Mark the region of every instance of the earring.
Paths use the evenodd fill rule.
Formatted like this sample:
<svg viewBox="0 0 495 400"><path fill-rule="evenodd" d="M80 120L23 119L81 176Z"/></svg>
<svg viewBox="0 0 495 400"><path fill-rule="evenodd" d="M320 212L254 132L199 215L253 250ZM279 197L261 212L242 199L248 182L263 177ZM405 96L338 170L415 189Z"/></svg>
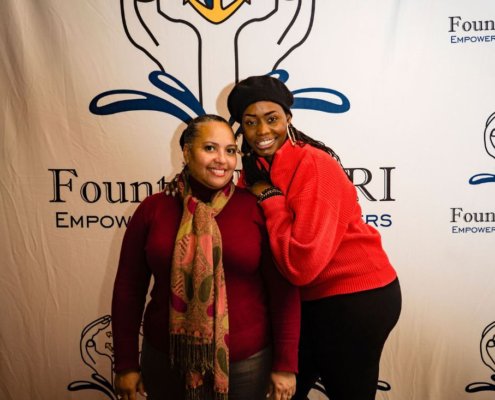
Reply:
<svg viewBox="0 0 495 400"><path fill-rule="evenodd" d="M287 135L293 147L294 146L295 146L297 141L296 136L295 128L291 125L293 124L289 124L287 130Z"/></svg>
<svg viewBox="0 0 495 400"><path fill-rule="evenodd" d="M252 150L251 150L246 153L242 152L243 151L239 149L238 152L241 156L242 157L247 156L245 157L250 157L252 154Z"/></svg>

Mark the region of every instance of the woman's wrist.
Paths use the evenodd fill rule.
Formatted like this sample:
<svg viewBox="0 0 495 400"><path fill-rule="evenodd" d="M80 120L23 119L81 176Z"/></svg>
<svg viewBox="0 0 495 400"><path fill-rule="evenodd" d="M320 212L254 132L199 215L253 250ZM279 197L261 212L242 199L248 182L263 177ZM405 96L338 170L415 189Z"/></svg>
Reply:
<svg viewBox="0 0 495 400"><path fill-rule="evenodd" d="M276 196L283 196L283 193L280 188L273 186L272 186L265 188L258 196L257 194L258 203L260 203L265 200L271 197Z"/></svg>

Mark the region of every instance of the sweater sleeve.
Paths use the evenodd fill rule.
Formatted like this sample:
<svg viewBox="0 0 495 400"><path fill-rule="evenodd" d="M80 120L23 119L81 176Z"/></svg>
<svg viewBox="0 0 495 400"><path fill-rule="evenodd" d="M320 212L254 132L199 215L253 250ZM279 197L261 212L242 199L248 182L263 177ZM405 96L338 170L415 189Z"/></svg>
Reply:
<svg viewBox="0 0 495 400"><path fill-rule="evenodd" d="M298 372L298 353L300 329L300 302L299 289L288 282L275 267L271 253L267 243L266 249L263 251L262 262L262 272L267 288L272 333L273 355L272 371Z"/></svg>
<svg viewBox="0 0 495 400"><path fill-rule="evenodd" d="M310 283L327 267L340 244L349 222L357 200L357 194L342 168L328 154L317 158L308 154L298 163L291 182L284 196L274 196L265 200L261 204L264 211L272 250L279 269L283 276L296 286L303 286ZM274 184L278 186L275 174Z"/></svg>
<svg viewBox="0 0 495 400"><path fill-rule="evenodd" d="M148 209L149 201L145 200L137 209L133 215L127 228L123 239L118 268L113 290L112 307L112 327L115 363L114 368L115 372L131 369L139 370L139 334L151 273L147 265L145 251L147 232Z"/></svg>

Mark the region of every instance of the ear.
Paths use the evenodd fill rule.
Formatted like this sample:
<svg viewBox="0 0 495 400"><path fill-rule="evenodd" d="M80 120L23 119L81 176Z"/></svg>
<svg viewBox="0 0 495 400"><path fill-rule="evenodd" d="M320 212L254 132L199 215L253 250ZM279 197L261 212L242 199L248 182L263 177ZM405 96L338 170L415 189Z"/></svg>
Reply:
<svg viewBox="0 0 495 400"><path fill-rule="evenodd" d="M292 119L292 115L290 113L286 113L287 123L288 124L290 124Z"/></svg>
<svg viewBox="0 0 495 400"><path fill-rule="evenodd" d="M189 163L190 155L190 149L189 144L186 143L184 146L183 151L183 155L184 163L187 165Z"/></svg>

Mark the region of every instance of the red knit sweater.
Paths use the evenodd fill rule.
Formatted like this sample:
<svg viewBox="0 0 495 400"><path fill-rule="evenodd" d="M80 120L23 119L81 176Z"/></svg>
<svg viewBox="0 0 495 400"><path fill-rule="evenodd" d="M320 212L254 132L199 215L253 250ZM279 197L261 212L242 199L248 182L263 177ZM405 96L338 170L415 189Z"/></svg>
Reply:
<svg viewBox="0 0 495 400"><path fill-rule="evenodd" d="M231 362L242 360L261 350L269 344L273 345L273 361L272 370L296 372L300 317L300 302L299 291L282 277L273 264L268 242L263 214L254 197L244 189L236 188L232 198L216 218L222 237L223 257L229 312L229 345ZM160 193L146 198L135 211L124 236L112 300L112 318L115 364L115 371L139 368L139 331L151 276L154 282L144 316L144 336L154 347L167 352L169 341L168 331L169 309L170 270L175 240L182 214L182 201L177 198ZM191 182L194 194L204 201L211 197L212 191L201 186L196 182Z"/></svg>
<svg viewBox="0 0 495 400"><path fill-rule="evenodd" d="M270 168L270 176L273 184L281 189L285 196L275 196L267 199L261 203L264 212L272 250L280 272L293 284L301 287L301 296L303 300L312 300L334 295L358 292L384 286L396 279L396 273L382 247L380 235L374 228L363 222L356 190L338 163L328 154L309 145L293 146L288 140L276 153Z"/></svg>

